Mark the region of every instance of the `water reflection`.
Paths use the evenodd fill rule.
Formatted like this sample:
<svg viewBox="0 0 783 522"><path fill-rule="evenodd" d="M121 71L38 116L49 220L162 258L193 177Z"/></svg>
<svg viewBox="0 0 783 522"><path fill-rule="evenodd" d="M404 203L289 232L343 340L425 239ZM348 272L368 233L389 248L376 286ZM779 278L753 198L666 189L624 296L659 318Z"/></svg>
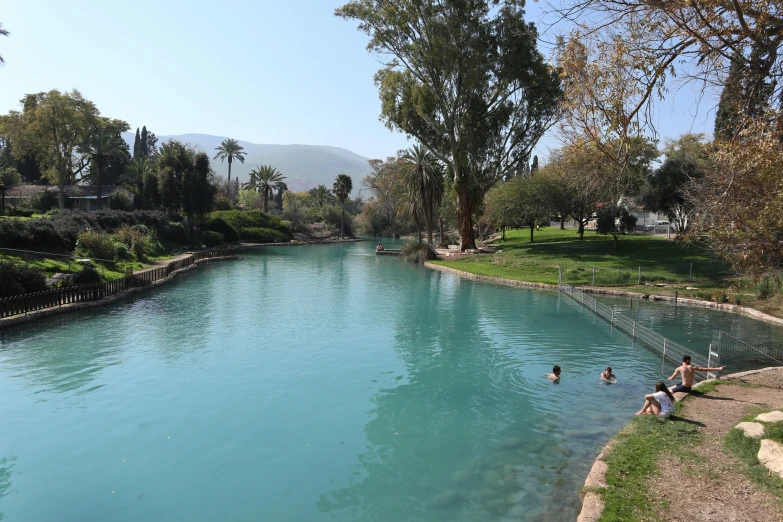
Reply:
<svg viewBox="0 0 783 522"><path fill-rule="evenodd" d="M12 487L11 476L16 462L16 458L13 454L0 459L0 501L4 497L16 491ZM7 516L0 510L0 520L3 520Z"/></svg>

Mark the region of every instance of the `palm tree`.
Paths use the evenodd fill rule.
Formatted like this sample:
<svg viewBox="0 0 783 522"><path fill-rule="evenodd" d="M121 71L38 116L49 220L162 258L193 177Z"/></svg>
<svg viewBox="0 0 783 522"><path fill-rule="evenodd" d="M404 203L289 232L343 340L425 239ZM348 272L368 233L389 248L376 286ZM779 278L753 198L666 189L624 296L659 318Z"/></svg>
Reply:
<svg viewBox="0 0 783 522"><path fill-rule="evenodd" d="M270 165L258 167L250 172L250 180L242 186L263 193L264 202L263 207L264 212L268 212L268 200L273 191L280 188L285 185L282 180L287 179L280 172Z"/></svg>
<svg viewBox="0 0 783 522"><path fill-rule="evenodd" d="M102 203L102 180L105 166L108 159L115 156L122 154L123 150L120 139L117 135L106 131L103 127L99 127L97 130L93 130L79 148L89 159L91 171L94 167L96 176L96 186L97 208L100 211Z"/></svg>
<svg viewBox="0 0 783 522"><path fill-rule="evenodd" d="M344 203L348 196L352 190L352 180L347 174L339 174L334 182L332 191L340 201L342 205L340 232L340 239L343 239L344 215Z"/></svg>
<svg viewBox="0 0 783 522"><path fill-rule="evenodd" d="M444 179L442 170L439 164L432 154L422 146L418 144L407 150L401 155L402 164L401 175L409 201L411 210L417 210L424 222L427 230L428 244L433 245L433 220L435 208L440 205L444 191ZM416 217L417 211L412 213Z"/></svg>
<svg viewBox="0 0 783 522"><path fill-rule="evenodd" d="M237 141L233 139L226 139L222 141L220 146L215 149L218 152L213 159L221 159L221 161L228 160L228 186L230 186L231 178L231 166L234 159L238 160L243 163L245 159L244 157L247 153L243 151L243 147L239 145Z"/></svg>
<svg viewBox="0 0 783 522"><path fill-rule="evenodd" d="M154 173L153 161L150 157L140 156L133 158L127 168L125 179L137 187L141 200L141 205L144 209L144 201L143 197L145 180Z"/></svg>
<svg viewBox="0 0 783 522"><path fill-rule="evenodd" d="M2 24L1 22L0 24L0 36L7 36L11 33L5 29L3 29ZM0 56L0 64L4 64L5 63L3 58L1 54Z"/></svg>
<svg viewBox="0 0 783 522"><path fill-rule="evenodd" d="M333 197L328 188L324 185L318 185L317 187L310 190L309 193L310 197L315 201L318 207L323 207Z"/></svg>

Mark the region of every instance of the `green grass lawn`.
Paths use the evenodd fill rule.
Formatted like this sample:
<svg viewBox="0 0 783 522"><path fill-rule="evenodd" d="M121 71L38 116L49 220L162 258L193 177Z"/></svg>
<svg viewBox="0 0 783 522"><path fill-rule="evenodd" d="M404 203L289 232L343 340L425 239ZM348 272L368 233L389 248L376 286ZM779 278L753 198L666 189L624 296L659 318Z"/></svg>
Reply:
<svg viewBox="0 0 783 522"><path fill-rule="evenodd" d="M593 283L593 269L595 269L595 286L632 287L638 284L641 266L641 282L655 282L693 286L711 291L725 287L731 273L726 265L717 261L707 251L660 237L639 235L621 236L616 249L612 237L600 235L588 230L581 242L575 231L545 227L535 233L534 242L530 242L529 229L506 231L506 240L497 240L493 243L500 251L495 254L484 254L451 261L436 261L435 263L476 274L527 281L554 284L558 283L558 267L562 268L564 282L576 285L589 285Z"/></svg>
<svg viewBox="0 0 783 522"><path fill-rule="evenodd" d="M42 258L29 256L27 261L22 257L5 254L0 254L0 260L8 260L20 263L27 263L40 269L49 277L57 273L76 273L84 266L74 261L69 262L66 258L57 259L55 258ZM136 261L124 261L104 265L94 264L94 266L106 281L113 281L126 276L128 270L139 270L146 267L145 265Z"/></svg>

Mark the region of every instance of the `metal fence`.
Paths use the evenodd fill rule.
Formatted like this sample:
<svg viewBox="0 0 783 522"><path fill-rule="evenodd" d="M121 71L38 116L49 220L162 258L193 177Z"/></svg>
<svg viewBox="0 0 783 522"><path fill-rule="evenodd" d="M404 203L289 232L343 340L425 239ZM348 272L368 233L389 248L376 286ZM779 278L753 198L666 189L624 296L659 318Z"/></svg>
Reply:
<svg viewBox="0 0 783 522"><path fill-rule="evenodd" d="M718 330L713 330L712 342L712 346L722 353L732 352L739 353L749 353L760 357L760 359L768 363L778 366L783 366L783 348L778 347L762 348L752 346L745 342L726 332Z"/></svg>
<svg viewBox="0 0 783 522"><path fill-rule="evenodd" d="M628 334L633 342L638 341L662 356L662 363L667 359L677 365L681 364L683 356L687 354L695 366L710 367L710 364L718 364L719 352L713 349L708 350L708 358L693 354L693 351L641 325L629 318L615 311L613 307L600 303L584 292L565 283L559 283L560 292L570 297L584 308L609 322L611 326ZM697 377L701 380L715 376L702 372L697 372Z"/></svg>
<svg viewBox="0 0 783 522"><path fill-rule="evenodd" d="M684 263L638 266L623 268L613 268L597 267L586 264L565 264L560 266L562 281L571 285L594 286L630 286L648 283L687 283L705 280L709 280L731 274L729 266L721 263L701 262L688 262Z"/></svg>
<svg viewBox="0 0 783 522"><path fill-rule="evenodd" d="M47 308L60 306L73 303L98 300L108 296L112 296L129 289L141 287L149 285L156 281L169 277L173 272L189 266L200 260L233 256L235 251L225 248L197 252L185 258L171 262L164 266L139 272L114 281L61 288L0 299L0 318L13 316Z"/></svg>

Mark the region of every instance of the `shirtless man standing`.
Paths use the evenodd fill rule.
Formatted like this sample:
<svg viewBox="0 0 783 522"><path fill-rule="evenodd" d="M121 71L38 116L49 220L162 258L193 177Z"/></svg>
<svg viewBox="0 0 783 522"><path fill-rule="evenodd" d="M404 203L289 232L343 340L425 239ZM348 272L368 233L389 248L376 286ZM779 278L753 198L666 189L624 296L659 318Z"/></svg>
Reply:
<svg viewBox="0 0 783 522"><path fill-rule="evenodd" d="M721 371L726 367L724 366L712 368L700 367L691 365L691 357L688 355L684 355L682 365L675 370L671 377L666 380L673 380L679 373L682 379L682 383L670 388L671 393L684 392L689 393L694 382L695 374L696 371L708 372Z"/></svg>

